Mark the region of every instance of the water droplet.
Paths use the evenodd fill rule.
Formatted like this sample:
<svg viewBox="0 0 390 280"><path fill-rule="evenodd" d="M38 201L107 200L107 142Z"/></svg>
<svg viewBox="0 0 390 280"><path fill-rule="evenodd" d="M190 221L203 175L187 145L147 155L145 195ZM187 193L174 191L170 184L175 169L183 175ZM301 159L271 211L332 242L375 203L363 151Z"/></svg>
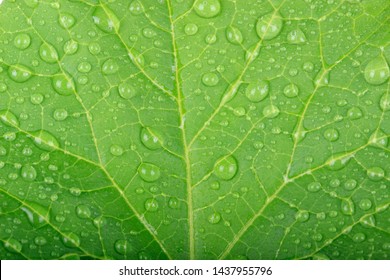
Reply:
<svg viewBox="0 0 390 280"><path fill-rule="evenodd" d="M371 227L375 227L376 223L375 217L373 215L369 215L369 216L363 218L361 221L362 226L367 228Z"/></svg>
<svg viewBox="0 0 390 280"><path fill-rule="evenodd" d="M102 70L103 74L107 75L111 75L117 73L119 69L119 67L115 60L110 58L104 62L102 66Z"/></svg>
<svg viewBox="0 0 390 280"><path fill-rule="evenodd" d="M326 255L322 253L317 253L313 255L312 258L314 260L329 260L329 257Z"/></svg>
<svg viewBox="0 0 390 280"><path fill-rule="evenodd" d="M372 167L367 169L367 176L368 176L370 180L374 181L378 181L382 180L382 179L385 175L385 173L383 169L379 167Z"/></svg>
<svg viewBox="0 0 390 280"><path fill-rule="evenodd" d="M31 78L32 73L30 69L25 66L18 64L17 65L13 65L9 67L8 72L10 79L11 79L16 82L21 83L25 82Z"/></svg>
<svg viewBox="0 0 390 280"><path fill-rule="evenodd" d="M221 215L217 212L212 213L210 216L209 214L208 221L208 222L212 224L216 224L220 222L221 218Z"/></svg>
<svg viewBox="0 0 390 280"><path fill-rule="evenodd" d="M79 46L77 42L73 40L68 40L70 41L67 41L64 45L63 49L65 53L66 54L71 55L76 53L78 49L78 45Z"/></svg>
<svg viewBox="0 0 390 280"><path fill-rule="evenodd" d="M120 22L118 18L116 16L113 11L112 11L106 6L104 6L104 8L100 7L96 7L96 8L93 14L93 21L96 25L98 28L107 33L111 33L118 32L120 28Z"/></svg>
<svg viewBox="0 0 390 280"><path fill-rule="evenodd" d="M238 164L236 160L233 156L226 156L228 157L223 157L221 158L215 163L214 168L214 174L219 178L225 180L229 180L233 178L236 174L238 169Z"/></svg>
<svg viewBox="0 0 390 280"><path fill-rule="evenodd" d="M1 110L0 113L0 121L4 124L11 127L16 126L14 127L19 127L19 121L15 114L8 110Z"/></svg>
<svg viewBox="0 0 390 280"><path fill-rule="evenodd" d="M79 72L83 73L87 73L91 71L92 67L90 63L86 61L84 61L80 63L77 68Z"/></svg>
<svg viewBox="0 0 390 280"><path fill-rule="evenodd" d="M78 205L76 208L76 213L79 218L84 219L90 218L91 214L91 212L88 206L86 205Z"/></svg>
<svg viewBox="0 0 390 280"><path fill-rule="evenodd" d="M153 164L149 163L141 163L138 169L138 173L143 180L147 182L153 182L159 179L161 174L160 173L160 168Z"/></svg>
<svg viewBox="0 0 390 280"><path fill-rule="evenodd" d="M275 13L270 13L261 17L257 22L256 27L256 31L259 37L264 40L270 40L278 36L283 26L283 20L280 15L281 14Z"/></svg>
<svg viewBox="0 0 390 280"><path fill-rule="evenodd" d="M352 238L354 242L359 243L364 242L366 238L366 235L363 233L356 233Z"/></svg>
<svg viewBox="0 0 390 280"><path fill-rule="evenodd" d="M35 180L37 176L37 172L35 168L31 165L24 165L21 170L21 174L22 178L26 181L33 181Z"/></svg>
<svg viewBox="0 0 390 280"><path fill-rule="evenodd" d="M76 197L80 196L81 192L80 188L75 187L71 187L69 190L70 194Z"/></svg>
<svg viewBox="0 0 390 280"><path fill-rule="evenodd" d="M139 14L143 13L143 7L141 3L137 0L133 0L135 1L132 1L129 7L130 12L135 15L141 15Z"/></svg>
<svg viewBox="0 0 390 280"><path fill-rule="evenodd" d="M34 243L38 246L43 246L48 243L47 242L47 241L45 237L41 236L38 236L34 238Z"/></svg>
<svg viewBox="0 0 390 280"><path fill-rule="evenodd" d="M112 145L110 148L110 153L114 156L120 156L122 155L124 151L122 146L118 145Z"/></svg>
<svg viewBox="0 0 390 280"><path fill-rule="evenodd" d="M186 25L184 30L185 34L190 35L188 36L195 35L198 31L198 27L197 25L193 23L190 23Z"/></svg>
<svg viewBox="0 0 390 280"><path fill-rule="evenodd" d="M389 78L390 74L390 72L389 67L386 60L383 56L378 56L378 57L374 59L370 62L367 65L364 71L364 76L367 82L374 85L378 85L382 84Z"/></svg>
<svg viewBox="0 0 390 280"><path fill-rule="evenodd" d="M100 228L104 226L107 222L105 217L101 216L97 217L93 220L93 223L96 228Z"/></svg>
<svg viewBox="0 0 390 280"><path fill-rule="evenodd" d="M341 212L345 215L353 215L355 212L355 207L354 202L350 199L343 199L341 202Z"/></svg>
<svg viewBox="0 0 390 280"><path fill-rule="evenodd" d="M47 220L51 219L50 218L49 212L47 209L40 205L32 202L29 202L29 208L25 207L21 207L21 210L26 214L30 224L37 228L39 228L47 224Z"/></svg>
<svg viewBox="0 0 390 280"><path fill-rule="evenodd" d="M283 92L286 97L291 98L298 96L299 91L299 87L298 89L297 85L293 84L290 84L285 87Z"/></svg>
<svg viewBox="0 0 390 280"><path fill-rule="evenodd" d="M43 102L44 98L44 96L42 94L38 93L34 93L30 96L30 100L32 104L37 105L41 104Z"/></svg>
<svg viewBox="0 0 390 280"><path fill-rule="evenodd" d="M210 188L213 190L219 190L220 188L220 183L217 181L215 181L211 183Z"/></svg>
<svg viewBox="0 0 390 280"><path fill-rule="evenodd" d="M30 46L31 42L31 37L27 34L22 33L17 35L16 36L14 40L14 46L19 49L23 50L28 48Z"/></svg>
<svg viewBox="0 0 390 280"><path fill-rule="evenodd" d="M75 22L76 22L75 17L68 13L64 13L59 16L59 22L62 27L66 29L68 29L74 26Z"/></svg>
<svg viewBox="0 0 390 280"><path fill-rule="evenodd" d="M276 118L280 113L280 111L278 107L274 105L269 105L265 107L264 107L263 111L263 115L267 118Z"/></svg>
<svg viewBox="0 0 390 280"><path fill-rule="evenodd" d="M175 209L179 208L179 200L175 197L171 197L168 202L168 206L173 209Z"/></svg>
<svg viewBox="0 0 390 280"><path fill-rule="evenodd" d="M79 247L81 242L79 236L72 232L68 232L63 234L62 240L65 246L72 248Z"/></svg>
<svg viewBox="0 0 390 280"><path fill-rule="evenodd" d="M344 155L343 157L343 154L335 154L330 157L327 162L328 162L328 168L331 170L340 170L344 168L348 163L350 160L352 156L353 155Z"/></svg>
<svg viewBox="0 0 390 280"><path fill-rule="evenodd" d="M344 184L344 188L347 190L351 190L355 189L357 185L357 181L353 179L351 179L347 180Z"/></svg>
<svg viewBox="0 0 390 280"><path fill-rule="evenodd" d="M323 239L323 235L320 233L315 233L312 237L313 240L317 242L319 242Z"/></svg>
<svg viewBox="0 0 390 280"><path fill-rule="evenodd" d="M332 128L325 130L325 131L323 135L325 139L331 142L337 141L339 138L339 134L338 130L334 128Z"/></svg>
<svg viewBox="0 0 390 280"><path fill-rule="evenodd" d="M314 64L312 62L308 61L309 62L305 62L303 65L303 70L307 72L312 72L314 69Z"/></svg>
<svg viewBox="0 0 390 280"><path fill-rule="evenodd" d="M58 141L55 136L54 136L50 133L48 131L42 130L38 130L40 131L35 131L30 134L34 137L33 138L34 144L39 148L43 150L50 151L52 151L59 148L60 146Z"/></svg>
<svg viewBox="0 0 390 280"><path fill-rule="evenodd" d="M239 107L235 108L233 112L234 114L235 115L239 117L241 117L245 115L246 111L244 107Z"/></svg>
<svg viewBox="0 0 390 280"><path fill-rule="evenodd" d="M146 210L146 211L151 212L156 212L158 210L159 206L157 200L153 198L152 198L145 200L144 206Z"/></svg>
<svg viewBox="0 0 390 280"><path fill-rule="evenodd" d="M151 128L142 128L141 131L140 135L141 141L145 147L146 147L151 150L155 150L161 147L160 141L158 137L149 129Z"/></svg>
<svg viewBox="0 0 390 280"><path fill-rule="evenodd" d="M58 54L56 50L52 45L45 43L41 45L39 50L39 54L42 60L48 63L56 63L58 60Z"/></svg>
<svg viewBox="0 0 390 280"><path fill-rule="evenodd" d="M314 83L316 87L320 87L328 85L330 80L330 76L329 71L322 69L317 75L314 80Z"/></svg>
<svg viewBox="0 0 390 280"><path fill-rule="evenodd" d="M386 111L390 110L390 94L386 93L381 97L380 101L380 105L379 103L381 109L384 111Z"/></svg>
<svg viewBox="0 0 390 280"><path fill-rule="evenodd" d="M259 55L260 53L260 49L256 46L258 45L255 45L251 47L246 51L245 56L245 60L247 61L256 59Z"/></svg>
<svg viewBox="0 0 390 280"><path fill-rule="evenodd" d="M195 12L201 17L206 18L210 18L214 17L220 13L221 9L221 5L219 0L196 0L195 4L194 5Z"/></svg>
<svg viewBox="0 0 390 280"><path fill-rule="evenodd" d="M261 80L257 82L249 84L245 92L247 98L252 102L259 102L263 100L268 94L269 90L269 82L267 81Z"/></svg>
<svg viewBox="0 0 390 280"><path fill-rule="evenodd" d="M130 245L127 240L123 240L117 240L114 245L115 250L120 254L122 255L126 255L127 252L130 251Z"/></svg>
<svg viewBox="0 0 390 280"><path fill-rule="evenodd" d="M306 42L306 38L304 33L299 29L296 29L288 33L287 38L288 43L293 44L301 44Z"/></svg>
<svg viewBox="0 0 390 280"><path fill-rule="evenodd" d="M136 95L136 91L133 86L132 86L130 82L122 82L118 87L118 91L120 96L124 99L130 99Z"/></svg>
<svg viewBox="0 0 390 280"><path fill-rule="evenodd" d="M217 85L219 81L219 78L217 74L210 72L211 73L207 73L202 76L202 81L204 85L211 87Z"/></svg>
<svg viewBox="0 0 390 280"><path fill-rule="evenodd" d="M52 80L52 85L54 89L58 94L66 96L73 94L73 93L76 89L75 90L75 85L72 79L68 79L66 76L62 75L57 75L59 76L55 76Z"/></svg>
<svg viewBox="0 0 390 280"><path fill-rule="evenodd" d="M11 238L5 241L4 240L4 245L5 249L9 251L10 252L15 253L19 253L21 252L23 247L21 243L18 240Z"/></svg>
<svg viewBox="0 0 390 280"><path fill-rule="evenodd" d="M205 38L205 42L208 44L214 44L217 40L217 38L215 34L208 34Z"/></svg>
<svg viewBox="0 0 390 280"><path fill-rule="evenodd" d="M230 26L226 28L226 37L229 42L233 44L241 44L243 41L243 37L241 32L238 28Z"/></svg>
<svg viewBox="0 0 390 280"><path fill-rule="evenodd" d="M307 211L302 210L302 211L297 212L295 217L298 222L305 222L309 220L310 216L309 212Z"/></svg>
<svg viewBox="0 0 390 280"><path fill-rule="evenodd" d="M307 190L310 192L318 192L321 188L322 186L320 182L312 182L307 186Z"/></svg>
<svg viewBox="0 0 390 280"><path fill-rule="evenodd" d="M350 119L355 120L360 119L363 115L363 113L359 107L353 107L348 110L347 115Z"/></svg>
<svg viewBox="0 0 390 280"><path fill-rule="evenodd" d="M369 210L370 208L371 210L372 204L372 203L370 199L366 198L364 199L363 199L359 202L358 206L359 204L359 208L365 211Z"/></svg>
<svg viewBox="0 0 390 280"><path fill-rule="evenodd" d="M61 109L56 109L53 113L53 118L58 121L62 121L66 119L68 117L68 113L66 109L60 108Z"/></svg>
<svg viewBox="0 0 390 280"><path fill-rule="evenodd" d="M383 131L379 130L375 132L370 136L370 137L369 141L372 145L380 147L387 147L388 143L388 138L386 134Z"/></svg>

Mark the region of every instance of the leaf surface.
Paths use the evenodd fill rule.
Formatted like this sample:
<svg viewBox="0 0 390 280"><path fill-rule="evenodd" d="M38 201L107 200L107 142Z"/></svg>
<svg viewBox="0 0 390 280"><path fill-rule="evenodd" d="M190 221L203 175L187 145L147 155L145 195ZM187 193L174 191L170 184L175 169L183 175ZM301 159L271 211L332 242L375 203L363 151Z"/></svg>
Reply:
<svg viewBox="0 0 390 280"><path fill-rule="evenodd" d="M95 0L71 1L5 0L0 6L0 253L2 259L359 259L390 259L389 161L390 112L389 73L390 49L390 3L386 0L311 1L253 0Z"/></svg>

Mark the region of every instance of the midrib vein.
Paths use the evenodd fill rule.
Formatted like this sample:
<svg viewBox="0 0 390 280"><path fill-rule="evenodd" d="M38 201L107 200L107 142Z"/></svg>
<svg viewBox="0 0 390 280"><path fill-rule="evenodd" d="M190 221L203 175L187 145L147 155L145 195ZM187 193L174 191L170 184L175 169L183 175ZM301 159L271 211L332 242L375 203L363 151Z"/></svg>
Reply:
<svg viewBox="0 0 390 280"><path fill-rule="evenodd" d="M172 6L170 0L167 0L167 4L168 8L171 31L173 52L175 72L175 79L177 94L177 101L180 120L180 128L182 133L183 149L185 163L186 173L186 179L187 199L188 209L189 243L189 255L190 259L195 259L195 245L194 232L193 209L192 193L191 170L191 166L189 154L189 150L187 142L187 138L185 128L185 118L184 97L182 93L181 86L179 80L179 69L178 54L177 45L175 37L175 32L173 19Z"/></svg>

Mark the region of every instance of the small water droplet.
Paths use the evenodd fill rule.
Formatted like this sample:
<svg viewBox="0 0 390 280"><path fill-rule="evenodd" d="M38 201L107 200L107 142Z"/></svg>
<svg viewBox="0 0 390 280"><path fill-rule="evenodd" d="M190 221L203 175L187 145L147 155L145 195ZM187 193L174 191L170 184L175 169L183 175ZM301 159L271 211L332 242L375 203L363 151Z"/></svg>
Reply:
<svg viewBox="0 0 390 280"><path fill-rule="evenodd" d="M141 3L140 4L139 0L135 0L131 2L129 8L130 12L134 15L141 15L139 14L143 13L143 7Z"/></svg>
<svg viewBox="0 0 390 280"><path fill-rule="evenodd" d="M52 85L54 89L58 94L66 96L71 95L72 95L75 90L75 85L72 79L69 78L69 80L66 76L62 75L56 75L52 80Z"/></svg>
<svg viewBox="0 0 390 280"><path fill-rule="evenodd" d="M318 192L321 188L322 186L320 182L312 182L307 186L307 190L310 192Z"/></svg>
<svg viewBox="0 0 390 280"><path fill-rule="evenodd" d="M367 228L374 227L375 227L376 223L375 217L373 215L369 215L369 216L363 218L361 221L362 226Z"/></svg>
<svg viewBox="0 0 390 280"><path fill-rule="evenodd" d="M53 118L58 121L63 121L68 117L68 113L66 109L60 108L61 109L56 109L53 113Z"/></svg>
<svg viewBox="0 0 390 280"><path fill-rule="evenodd" d="M119 68L118 64L114 61L116 60L110 58L103 63L102 68L102 73L106 75L110 75L114 74L118 72Z"/></svg>
<svg viewBox="0 0 390 280"><path fill-rule="evenodd" d="M76 213L79 218L84 219L90 218L91 214L91 212L88 206L86 205L78 205L76 208Z"/></svg>
<svg viewBox="0 0 390 280"><path fill-rule="evenodd" d="M243 37L241 32L238 28L230 26L226 28L226 37L229 42L233 44L237 44L237 45L242 43L243 41Z"/></svg>
<svg viewBox="0 0 390 280"><path fill-rule="evenodd" d="M263 114L265 117L270 119L275 118L280 114L280 110L277 106L273 105L269 105L263 108Z"/></svg>
<svg viewBox="0 0 390 280"><path fill-rule="evenodd" d="M160 138L153 132L152 132L150 128L144 127L141 130L140 137L142 144L147 148L151 150L155 150L160 148L161 146L160 142L161 142Z"/></svg>
<svg viewBox="0 0 390 280"><path fill-rule="evenodd" d="M72 232L66 232L68 233L64 233L62 239L64 245L71 248L79 247L81 242L79 236Z"/></svg>
<svg viewBox="0 0 390 280"><path fill-rule="evenodd" d="M345 180L344 187L346 190L351 190L355 189L357 185L357 181L353 179L350 179L346 181Z"/></svg>
<svg viewBox="0 0 390 280"><path fill-rule="evenodd" d="M47 43L45 43L41 45L39 50L39 54L42 60L48 63L50 63L52 64L57 62L58 60L58 54L55 48L51 45Z"/></svg>
<svg viewBox="0 0 390 280"><path fill-rule="evenodd" d="M378 57L369 62L366 67L364 71L364 76L367 82L373 85L378 85L382 84L389 78L390 74L389 66L388 65L386 59L382 56L378 56Z"/></svg>
<svg viewBox="0 0 390 280"><path fill-rule="evenodd" d="M360 119L363 115L363 114L362 110L358 107L353 107L348 110L347 115L350 119L355 120Z"/></svg>
<svg viewBox="0 0 390 280"><path fill-rule="evenodd" d="M198 31L198 27L197 25L193 23L190 23L186 25L184 29L185 34L190 35L188 36L195 35Z"/></svg>
<svg viewBox="0 0 390 280"><path fill-rule="evenodd" d="M366 237L367 236L363 233L357 233L353 235L352 240L356 243L360 243L365 241Z"/></svg>
<svg viewBox="0 0 390 280"><path fill-rule="evenodd" d="M21 243L18 240L11 238L5 241L4 242L4 246L7 251L14 253L19 253L21 252L23 247Z"/></svg>
<svg viewBox="0 0 390 280"><path fill-rule="evenodd" d="M341 202L341 212L345 215L353 215L355 212L355 207L354 202L350 199L343 199Z"/></svg>
<svg viewBox="0 0 390 280"><path fill-rule="evenodd" d="M74 26L75 22L76 22L75 17L68 13L64 13L59 16L59 22L62 27L66 29L68 29Z"/></svg>
<svg viewBox="0 0 390 280"><path fill-rule="evenodd" d="M110 153L114 156L121 156L124 152L123 147L119 145L112 145L110 148Z"/></svg>
<svg viewBox="0 0 390 280"><path fill-rule="evenodd" d="M371 210L372 204L372 203L370 199L366 198L364 199L363 199L359 202L358 206L359 204L359 208L365 211L369 210L370 208Z"/></svg>
<svg viewBox="0 0 390 280"><path fill-rule="evenodd" d="M268 94L269 90L269 82L267 81L261 80L254 83L250 83L247 87L245 93L247 98L252 102L259 102L263 100Z"/></svg>
<svg viewBox="0 0 390 280"><path fill-rule="evenodd" d="M288 33L287 38L288 43L293 44L301 44L306 42L306 37L304 33L299 29L295 29Z"/></svg>
<svg viewBox="0 0 390 280"><path fill-rule="evenodd" d="M168 202L168 206L173 209L175 209L179 208L179 200L175 197L171 197Z"/></svg>
<svg viewBox="0 0 390 280"><path fill-rule="evenodd" d="M305 222L309 220L310 216L309 212L307 211L302 210L298 212L297 212L295 217L298 222Z"/></svg>
<svg viewBox="0 0 390 280"><path fill-rule="evenodd" d="M386 112L390 110L390 95L389 93L385 93L385 95L384 93L380 100L380 104L379 104L381 109Z"/></svg>
<svg viewBox="0 0 390 280"><path fill-rule="evenodd" d="M214 168L214 174L219 178L225 180L229 180L233 178L236 174L238 169L238 164L236 160L233 156L226 156L228 157L223 157L221 158L215 163Z"/></svg>
<svg viewBox="0 0 390 280"><path fill-rule="evenodd" d="M158 210L159 206L159 205L156 199L152 198L150 198L146 200L144 204L145 210L149 212L156 212Z"/></svg>
<svg viewBox="0 0 390 280"><path fill-rule="evenodd" d="M194 5L195 12L201 17L206 18L211 18L216 16L220 13L221 9L221 5L219 0L196 0L195 4Z"/></svg>
<svg viewBox="0 0 390 280"><path fill-rule="evenodd" d="M47 244L47 241L45 237L41 236L38 236L34 238L34 243L38 246L43 246Z"/></svg>
<svg viewBox="0 0 390 280"><path fill-rule="evenodd" d="M115 250L120 254L122 255L126 255L127 252L130 251L130 245L128 241L126 240L120 239L122 240L117 240L114 245Z"/></svg>
<svg viewBox="0 0 390 280"><path fill-rule="evenodd" d="M208 221L208 222L212 224L216 224L220 222L221 220L221 215L217 212L212 213L210 216L209 214Z"/></svg>
<svg viewBox="0 0 390 280"><path fill-rule="evenodd" d="M159 179L161 174L160 172L160 168L153 164L149 163L141 163L139 167L138 168L138 173L143 180L147 182L153 182Z"/></svg>
<svg viewBox="0 0 390 280"><path fill-rule="evenodd" d="M211 87L217 85L219 81L219 79L218 75L212 72L208 73L207 73L202 76L202 81L204 85Z"/></svg>
<svg viewBox="0 0 390 280"><path fill-rule="evenodd" d="M339 133L337 129L333 128L328 128L330 129L325 130L323 135L326 140L332 142L334 142L338 140L339 138Z"/></svg>
<svg viewBox="0 0 390 280"><path fill-rule="evenodd" d="M264 40L270 40L278 36L283 26L283 20L279 13L270 13L261 17L257 22L256 27L256 31L259 37Z"/></svg>
<svg viewBox="0 0 390 280"><path fill-rule="evenodd" d="M134 87L132 86L130 82L122 82L118 87L118 91L120 96L124 99L130 99L136 95L136 91Z"/></svg>
<svg viewBox="0 0 390 280"><path fill-rule="evenodd" d="M299 90L298 86L294 84L290 83L292 84L290 84L286 86L285 87L283 92L286 97L291 98L298 96Z"/></svg>
<svg viewBox="0 0 390 280"><path fill-rule="evenodd" d="M344 168L349 162L352 156L353 155L344 155L343 157L343 154L337 154L333 155L327 160L328 164L328 168L331 170L340 170Z"/></svg>
<svg viewBox="0 0 390 280"><path fill-rule="evenodd" d="M79 48L78 42L75 41L71 39L64 44L63 49L65 53L66 54L70 55L75 54L78 50L78 46Z"/></svg>
<svg viewBox="0 0 390 280"><path fill-rule="evenodd" d="M0 113L0 121L4 124L11 127L16 126L14 127L19 127L19 121L15 114L8 110L1 110Z"/></svg>
<svg viewBox="0 0 390 280"><path fill-rule="evenodd" d="M34 144L39 148L43 150L50 151L52 151L59 148L60 146L58 140L52 134L45 130L38 130L40 131L35 131L30 134L34 137L33 138Z"/></svg>

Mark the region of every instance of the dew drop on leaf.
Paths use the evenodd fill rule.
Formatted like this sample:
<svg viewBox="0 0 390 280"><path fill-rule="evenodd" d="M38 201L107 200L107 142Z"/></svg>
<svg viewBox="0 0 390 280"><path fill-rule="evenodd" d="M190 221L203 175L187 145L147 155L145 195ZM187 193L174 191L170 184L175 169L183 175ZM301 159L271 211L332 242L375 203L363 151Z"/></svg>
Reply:
<svg viewBox="0 0 390 280"><path fill-rule="evenodd" d="M353 215L355 212L355 206L354 202L350 199L342 199L341 204L341 212L345 215Z"/></svg>
<svg viewBox="0 0 390 280"><path fill-rule="evenodd" d="M80 238L78 235L72 232L67 232L63 233L62 241L65 246L71 248L79 247L81 243Z"/></svg>
<svg viewBox="0 0 390 280"><path fill-rule="evenodd" d="M58 94L66 96L71 95L74 93L75 89L75 85L72 79L65 77L67 76L61 75L57 75L52 78L52 84L54 89Z"/></svg>
<svg viewBox="0 0 390 280"><path fill-rule="evenodd" d="M304 33L303 33L301 29L297 29L290 31L287 36L287 39L288 43L293 44L302 44L306 42L306 37Z"/></svg>
<svg viewBox="0 0 390 280"><path fill-rule="evenodd" d="M15 65L13 65L9 67L8 72L10 79L18 83L22 83L25 82L31 78L32 74L31 70L27 67L19 64Z"/></svg>
<svg viewBox="0 0 390 280"><path fill-rule="evenodd" d="M382 179L385 175L385 174L384 170L380 167L372 167L367 169L367 175L370 180L374 181L378 181L382 180Z"/></svg>
<svg viewBox="0 0 390 280"><path fill-rule="evenodd" d="M19 49L24 50L28 48L31 44L31 38L28 34L22 33L17 35L16 34L14 41L14 46Z"/></svg>
<svg viewBox="0 0 390 280"><path fill-rule="evenodd" d="M0 113L0 121L4 124L11 127L15 127L13 126L19 127L19 120L16 116L15 114L8 110L1 110Z"/></svg>
<svg viewBox="0 0 390 280"><path fill-rule="evenodd" d="M390 72L389 67L386 60L383 56L378 56L369 62L366 67L364 71L364 76L367 82L373 85L378 85L382 84L387 81L390 76Z"/></svg>
<svg viewBox="0 0 390 280"><path fill-rule="evenodd" d="M214 168L214 174L219 178L225 180L230 180L236 175L238 168L238 164L236 159L232 156L226 156L228 157L223 157L221 158L215 163Z"/></svg>
<svg viewBox="0 0 390 280"><path fill-rule="evenodd" d="M160 172L160 168L153 164L149 163L141 163L139 167L138 168L138 173L143 180L147 182L153 182L159 179L161 174Z"/></svg>
<svg viewBox="0 0 390 280"><path fill-rule="evenodd" d="M208 216L208 222L212 224L216 224L220 222L221 220L221 215L217 212L216 212L212 213L212 214Z"/></svg>
<svg viewBox="0 0 390 280"><path fill-rule="evenodd" d="M252 102L259 102L265 99L269 92L269 82L267 81L261 80L256 82L255 82L248 85L245 92L246 97Z"/></svg>
<svg viewBox="0 0 390 280"><path fill-rule="evenodd" d="M49 132L45 130L41 130L37 131L31 132L31 134L33 138L34 144L39 148L43 150L50 151L52 151L59 148L60 146L58 141L54 135L53 135Z"/></svg>
<svg viewBox="0 0 390 280"><path fill-rule="evenodd" d="M194 7L195 11L200 17L207 18L211 18L216 16L220 13L221 9L221 5L220 0L195 0Z"/></svg>
<svg viewBox="0 0 390 280"><path fill-rule="evenodd" d="M21 174L22 178L26 181L30 181L30 182L35 180L37 176L37 172L35 168L31 165L24 165L21 169Z"/></svg>
<svg viewBox="0 0 390 280"><path fill-rule="evenodd" d="M103 6L105 7L96 7L92 17L95 24L99 29L107 33L111 33L118 32L120 28L120 22L114 12L110 10L107 6Z"/></svg>
<svg viewBox="0 0 390 280"><path fill-rule="evenodd" d="M258 19L256 26L256 31L259 37L264 40L269 40L273 39L278 36L283 26L283 20L279 13L270 13L265 15Z"/></svg>
<svg viewBox="0 0 390 280"><path fill-rule="evenodd" d="M11 238L5 241L4 242L4 246L7 251L14 253L20 253L22 251L23 247L21 243L18 240Z"/></svg>
<svg viewBox="0 0 390 280"><path fill-rule="evenodd" d="M159 205L156 199L152 198L148 199L147 199L144 204L145 210L149 212L156 212L158 210L159 206Z"/></svg>
<svg viewBox="0 0 390 280"><path fill-rule="evenodd" d="M90 208L86 205L78 205L76 208L76 213L79 218L84 219L90 218L91 214L91 212Z"/></svg>

